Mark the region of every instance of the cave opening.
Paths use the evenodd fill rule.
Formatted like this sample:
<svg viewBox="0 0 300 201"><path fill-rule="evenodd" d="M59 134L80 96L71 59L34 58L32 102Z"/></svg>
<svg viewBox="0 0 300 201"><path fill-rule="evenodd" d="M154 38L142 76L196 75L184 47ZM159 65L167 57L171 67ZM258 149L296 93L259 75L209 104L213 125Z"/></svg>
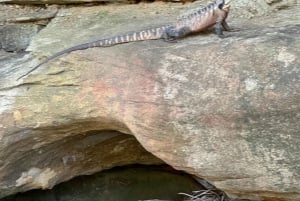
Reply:
<svg viewBox="0 0 300 201"><path fill-rule="evenodd" d="M113 130L88 130L88 131L71 135L65 136L61 139L37 148L34 153L39 153L39 157L33 155L30 159L32 166L24 168L24 170L31 169L25 173L26 177L18 179L19 185L26 188L26 185L31 185L37 180L45 180L49 189L42 190L40 186L28 187L28 191L16 194L0 199L0 201L108 201L163 200L182 201L184 196L178 193L188 193L204 188L193 177L181 171L176 170L143 148L134 136ZM54 173L51 178L44 178L43 173L49 169ZM28 177L32 177L32 181L26 184ZM30 175L33 171L35 174Z"/></svg>
<svg viewBox="0 0 300 201"><path fill-rule="evenodd" d="M57 185L53 189L45 190L32 190L7 197L0 201L126 201L159 200L163 200L182 201L184 196L178 193L185 193L189 194L193 191L201 189L201 185L190 176L184 172L178 171L165 164L161 165L146 165L135 164L131 165L116 167L90 175L78 176L70 180Z"/></svg>

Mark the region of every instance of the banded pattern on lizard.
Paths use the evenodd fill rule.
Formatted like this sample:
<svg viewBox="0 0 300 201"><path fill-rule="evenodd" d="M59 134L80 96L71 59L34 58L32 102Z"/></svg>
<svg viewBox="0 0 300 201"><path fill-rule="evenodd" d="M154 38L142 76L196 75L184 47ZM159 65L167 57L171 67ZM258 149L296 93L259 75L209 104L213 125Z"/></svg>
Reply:
<svg viewBox="0 0 300 201"><path fill-rule="evenodd" d="M211 3L206 6L202 8L197 9L192 13L184 17L179 19L171 24L161 26L156 28L143 30L120 35L114 36L107 38L89 42L71 47L67 49L60 51L49 57L34 67L29 71L25 74L18 78L18 80L23 77L29 74L45 63L60 56L74 51L86 49L96 47L107 47L119 44L138 41L161 39L168 42L176 41L177 39L182 38L190 34L202 31L214 25L216 33L220 38L224 38L223 30L229 30L229 27L226 22L226 19L229 12L229 2L232 0L216 0L215 2Z"/></svg>

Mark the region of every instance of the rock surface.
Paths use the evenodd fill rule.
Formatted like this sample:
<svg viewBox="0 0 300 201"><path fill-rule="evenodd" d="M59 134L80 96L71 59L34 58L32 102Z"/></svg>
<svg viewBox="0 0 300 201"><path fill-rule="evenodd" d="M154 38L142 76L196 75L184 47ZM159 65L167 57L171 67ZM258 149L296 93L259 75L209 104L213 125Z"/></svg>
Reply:
<svg viewBox="0 0 300 201"><path fill-rule="evenodd" d="M158 3L124 6L62 8L48 26L33 38L28 49L32 54L8 57L0 63L0 197L14 193L35 188L51 188L56 184L81 174L88 174L119 165L138 163L154 164L162 162L158 158L176 168L209 180L219 188L234 196L265 200L296 201L300 199L300 169L299 165L300 133L300 59L300 43L299 6L265 16L256 17L251 20L237 17L229 18L229 22L241 30L237 32L226 33L228 37L222 40L210 33L189 37L177 43L165 43L161 41L147 41L116 46L108 48L95 48L71 53L46 64L24 79L16 81L17 77L26 72L46 56L73 45L93 39L137 29L169 21L176 13L191 5L173 5ZM233 16L239 16L238 11L233 9ZM157 22L159 16L162 20ZM146 152L140 144L150 153Z"/></svg>
<svg viewBox="0 0 300 201"><path fill-rule="evenodd" d="M0 7L0 48L8 52L20 52L25 50L34 36L36 35L43 25L48 24L49 20L56 16L57 10L55 7L48 7L47 9L43 8L33 7L26 7L15 5L7 5L1 4Z"/></svg>
<svg viewBox="0 0 300 201"><path fill-rule="evenodd" d="M130 3L130 1L126 0L24 0L0 0L0 3L6 3L23 4L33 4L37 5L42 4L78 4L95 3L104 2L117 2Z"/></svg>

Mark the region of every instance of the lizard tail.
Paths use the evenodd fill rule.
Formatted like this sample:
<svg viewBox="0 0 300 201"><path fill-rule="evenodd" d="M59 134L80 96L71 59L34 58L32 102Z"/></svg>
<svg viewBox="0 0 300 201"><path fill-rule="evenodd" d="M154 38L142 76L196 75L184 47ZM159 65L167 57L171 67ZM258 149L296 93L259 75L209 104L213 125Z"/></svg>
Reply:
<svg viewBox="0 0 300 201"><path fill-rule="evenodd" d="M87 49L90 47L90 43L87 43L83 44L71 47L62 51L58 52L51 56L47 58L43 61L34 67L26 73L21 76L18 78L16 79L18 80L26 76L38 68L42 65L53 59L58 57L62 55L73 51Z"/></svg>
<svg viewBox="0 0 300 201"><path fill-rule="evenodd" d="M146 40L151 40L158 39L162 38L163 33L167 26L157 27L159 28L148 29L143 31L135 32L130 33L116 36L99 40L94 41L74 46L56 53L53 55L47 58L43 61L21 76L16 80L18 80L26 76L41 66L49 61L54 59L60 56L74 51L86 49L96 47L107 47L123 43Z"/></svg>
<svg viewBox="0 0 300 201"><path fill-rule="evenodd" d="M166 30L168 26L163 26L157 28L149 29L141 31L129 33L112 37L111 38L103 39L98 41L92 42L91 47L101 47L112 46L118 44L132 42L137 41L150 40L161 39L163 36L164 31Z"/></svg>

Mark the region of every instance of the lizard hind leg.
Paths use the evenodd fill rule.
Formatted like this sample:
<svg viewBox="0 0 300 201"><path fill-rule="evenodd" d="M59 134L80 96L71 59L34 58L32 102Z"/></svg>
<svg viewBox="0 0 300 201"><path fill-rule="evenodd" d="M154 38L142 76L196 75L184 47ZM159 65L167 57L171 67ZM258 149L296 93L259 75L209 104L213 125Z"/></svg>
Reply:
<svg viewBox="0 0 300 201"><path fill-rule="evenodd" d="M185 27L187 26L180 28L181 29L172 28L166 29L162 37L165 42L177 42L177 39L182 38L187 35L187 34L191 32L189 27Z"/></svg>

